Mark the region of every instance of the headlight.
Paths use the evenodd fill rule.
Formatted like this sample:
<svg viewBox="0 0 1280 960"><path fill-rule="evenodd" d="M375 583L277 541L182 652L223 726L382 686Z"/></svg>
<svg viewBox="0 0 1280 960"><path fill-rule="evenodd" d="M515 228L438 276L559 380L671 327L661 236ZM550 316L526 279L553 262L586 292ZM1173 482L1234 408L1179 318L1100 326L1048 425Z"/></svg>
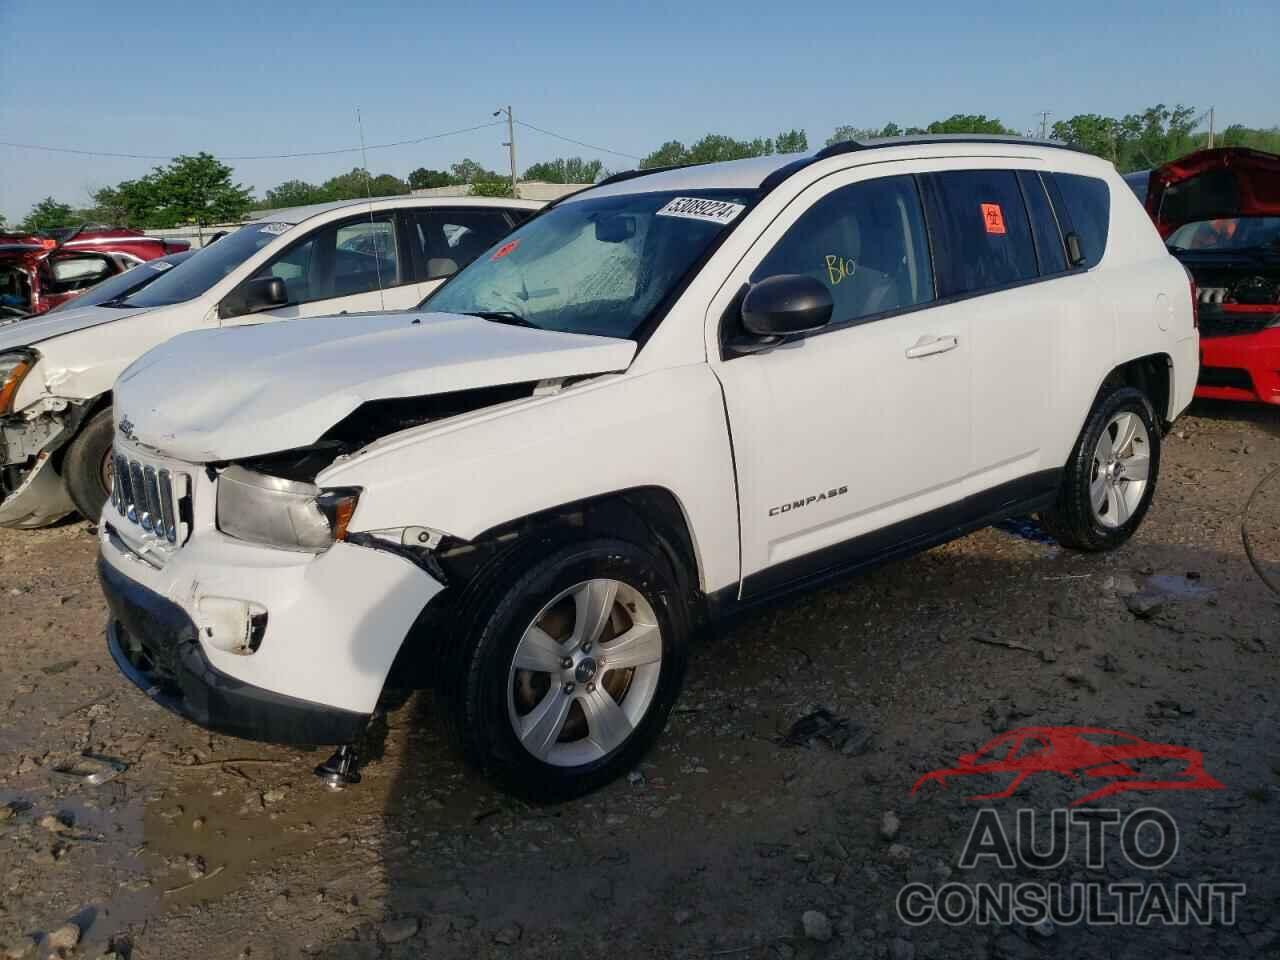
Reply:
<svg viewBox="0 0 1280 960"><path fill-rule="evenodd" d="M322 490L314 485L270 476L234 466L220 472L217 488L217 526L223 532L238 539L294 550L320 552L331 546L335 541L344 539L359 496L359 490L351 488Z"/></svg>
<svg viewBox="0 0 1280 960"><path fill-rule="evenodd" d="M12 412L14 399L21 382L35 365L36 357L33 352L23 351L0 355L0 415L5 415Z"/></svg>

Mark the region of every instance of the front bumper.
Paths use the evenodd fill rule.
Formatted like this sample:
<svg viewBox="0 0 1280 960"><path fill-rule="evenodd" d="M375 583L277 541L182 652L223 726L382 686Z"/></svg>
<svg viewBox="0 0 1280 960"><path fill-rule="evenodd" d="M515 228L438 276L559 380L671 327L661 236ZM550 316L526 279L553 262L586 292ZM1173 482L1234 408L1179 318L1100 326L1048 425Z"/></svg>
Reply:
<svg viewBox="0 0 1280 960"><path fill-rule="evenodd" d="M370 715L330 707L286 696L248 684L215 669L203 652L195 624L182 608L124 576L99 557L98 573L110 611L107 632L108 648L123 674L156 702L203 727L242 738L288 744L345 744L357 740Z"/></svg>
<svg viewBox="0 0 1280 960"><path fill-rule="evenodd" d="M1201 337L1201 371L1195 396L1205 398L1250 401L1280 404L1280 328L1271 328L1254 333L1234 335Z"/></svg>

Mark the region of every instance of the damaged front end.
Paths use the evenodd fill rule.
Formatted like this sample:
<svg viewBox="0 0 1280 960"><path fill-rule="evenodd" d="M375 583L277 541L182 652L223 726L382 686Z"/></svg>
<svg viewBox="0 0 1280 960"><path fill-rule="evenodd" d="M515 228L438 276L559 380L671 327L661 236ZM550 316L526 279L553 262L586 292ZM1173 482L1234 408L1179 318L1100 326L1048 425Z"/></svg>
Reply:
<svg viewBox="0 0 1280 960"><path fill-rule="evenodd" d="M62 447L72 438L87 412L87 405L60 398L48 397L14 414L12 407L19 387L39 359L34 351L24 350L0 355L0 527L33 528L47 525L75 511L60 472Z"/></svg>

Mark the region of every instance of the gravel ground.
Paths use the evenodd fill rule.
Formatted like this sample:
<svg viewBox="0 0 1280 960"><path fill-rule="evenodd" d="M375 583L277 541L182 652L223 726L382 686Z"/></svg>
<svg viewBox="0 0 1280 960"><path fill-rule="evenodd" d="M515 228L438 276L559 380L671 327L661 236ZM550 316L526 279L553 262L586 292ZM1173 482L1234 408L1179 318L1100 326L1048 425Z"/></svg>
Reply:
<svg viewBox="0 0 1280 960"><path fill-rule="evenodd" d="M212 737L158 708L118 676L101 639L105 613L93 574L94 540L83 521L40 532L0 531L0 951L16 956L261 958L590 957L880 958L1280 956L1280 650L1280 597L1267 588L1242 549L1241 518L1255 489L1249 529L1258 568L1280 582L1280 476L1258 487L1280 464L1280 410L1198 405L1168 439L1156 503L1135 541L1113 555L1081 556L1062 551L1028 521L986 531L746 619L695 647L687 689L658 748L629 778L574 804L533 808L503 796L460 766L445 744L429 698L418 694L392 712L359 787L330 794L309 771L324 755ZM1221 790L1124 793L1097 802L1125 813L1149 805L1169 812L1178 828L1178 854L1156 872L1131 867L1112 844L1102 864L1090 867L1076 835L1064 864L1048 871L958 865L978 809L992 806L1011 832L1020 807L1048 814L1106 782L1039 773L1006 799L971 800L1010 781L910 791L917 778L1015 727L1093 725L1199 750ZM1192 926L906 925L894 905L906 882L1242 882L1235 923ZM116 770L96 756L128 765L99 787L83 783L84 772ZM796 721L823 709L804 736L786 737Z"/></svg>

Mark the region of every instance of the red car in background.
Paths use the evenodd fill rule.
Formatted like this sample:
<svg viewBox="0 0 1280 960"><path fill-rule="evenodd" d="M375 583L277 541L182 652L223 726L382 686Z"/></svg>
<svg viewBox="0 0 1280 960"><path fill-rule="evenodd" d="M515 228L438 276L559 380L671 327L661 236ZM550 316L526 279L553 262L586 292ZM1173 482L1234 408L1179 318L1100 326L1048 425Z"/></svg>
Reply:
<svg viewBox="0 0 1280 960"><path fill-rule="evenodd" d="M87 225L43 234L0 233L0 319L43 313L71 299L100 282L144 262L167 254L188 250L189 244L184 241L166 241L129 229Z"/></svg>
<svg viewBox="0 0 1280 960"><path fill-rule="evenodd" d="M1146 184L1145 205L1172 254L1186 266L1196 283L1201 341L1201 369L1196 396L1280 404L1280 156L1246 148L1220 148L1195 152L1152 171Z"/></svg>

